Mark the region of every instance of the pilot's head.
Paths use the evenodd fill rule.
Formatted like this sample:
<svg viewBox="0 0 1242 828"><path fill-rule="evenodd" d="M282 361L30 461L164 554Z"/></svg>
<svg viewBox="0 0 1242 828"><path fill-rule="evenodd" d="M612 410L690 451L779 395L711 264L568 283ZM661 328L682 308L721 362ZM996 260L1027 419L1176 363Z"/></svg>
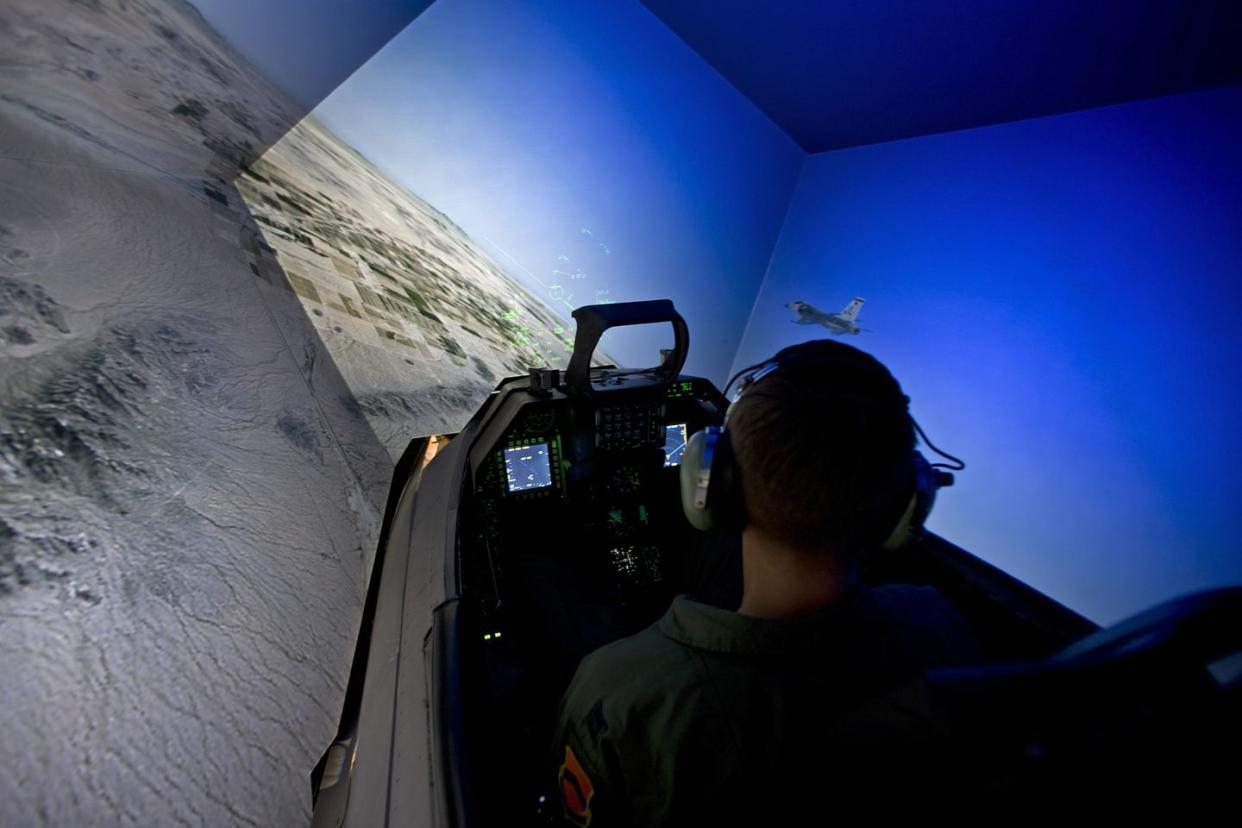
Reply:
<svg viewBox="0 0 1242 828"><path fill-rule="evenodd" d="M816 340L783 349L771 359L779 366L747 386L729 411L728 428L740 473L748 528L791 548L812 553L832 553L849 562L866 549L881 542L903 513L913 485L910 461L915 439L903 391L886 367L869 354L836 341Z"/></svg>

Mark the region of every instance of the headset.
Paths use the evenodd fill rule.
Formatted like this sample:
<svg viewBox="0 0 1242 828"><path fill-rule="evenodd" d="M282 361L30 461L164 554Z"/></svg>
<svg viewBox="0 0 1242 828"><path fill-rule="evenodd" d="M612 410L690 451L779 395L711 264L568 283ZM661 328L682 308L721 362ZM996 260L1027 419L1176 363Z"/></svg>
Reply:
<svg viewBox="0 0 1242 828"><path fill-rule="evenodd" d="M692 435L683 454L680 475L682 507L688 521L696 529L706 531L714 527L739 531L746 525L747 515L738 466L727 427L728 415L726 411L725 426L710 426ZM903 394L902 398L913 429L930 449L954 464L931 463L917 449L893 471L899 493L876 511L875 526L865 528L862 536L867 547L893 552L918 538L934 504L937 490L954 484L954 475L943 469L964 470L966 463L934 446L908 411L909 397ZM770 360L749 367L735 374L725 387L725 395L740 376L742 381L730 407L765 377L777 371L793 372L792 364L807 361L789 353L801 346L792 346L781 351ZM838 343L829 343L834 348L841 348L836 363L853 363L849 370L871 373L870 382L880 379L876 369L882 367L877 361L872 366L864 362L866 353Z"/></svg>

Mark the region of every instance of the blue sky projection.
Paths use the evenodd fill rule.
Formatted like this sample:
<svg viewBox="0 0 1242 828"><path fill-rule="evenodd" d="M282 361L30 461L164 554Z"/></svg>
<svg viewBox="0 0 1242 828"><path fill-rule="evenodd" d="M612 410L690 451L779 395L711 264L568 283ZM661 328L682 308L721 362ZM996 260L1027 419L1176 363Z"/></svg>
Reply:
<svg viewBox="0 0 1242 828"><path fill-rule="evenodd" d="M861 323L872 332L847 339L888 362L913 399L913 411L937 443L969 460L970 467L938 503L931 528L1102 623L1192 589L1242 581L1242 552L1235 541L1242 434L1235 422L1242 403L1242 156L1242 87L1232 87L1048 118L815 155L807 163L737 361L743 365L812 334L782 305L797 298L835 312L857 293L867 299Z"/></svg>

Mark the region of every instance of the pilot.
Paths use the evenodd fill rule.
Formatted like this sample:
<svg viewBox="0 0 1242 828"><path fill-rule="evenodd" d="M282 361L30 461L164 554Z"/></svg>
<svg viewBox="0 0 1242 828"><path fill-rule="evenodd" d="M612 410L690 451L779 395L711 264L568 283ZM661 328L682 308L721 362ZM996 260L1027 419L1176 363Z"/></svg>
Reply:
<svg viewBox="0 0 1242 828"><path fill-rule="evenodd" d="M882 363L854 347L822 339L784 349L746 378L719 434L695 435L683 460L683 499L692 522L741 532L742 578L741 604L730 610L679 595L659 621L640 633L600 648L583 659L560 705L553 768L564 819L577 826L649 826L715 824L791 824L803 815L829 813L829 801L858 793L848 780L859 777L841 728L876 700L911 685L929 668L968 663L979 659L979 644L959 614L931 587L865 585L859 574L865 556L899 543L919 505L914 428L902 389ZM699 469L708 469L706 501L689 491ZM878 730L892 732L891 704Z"/></svg>

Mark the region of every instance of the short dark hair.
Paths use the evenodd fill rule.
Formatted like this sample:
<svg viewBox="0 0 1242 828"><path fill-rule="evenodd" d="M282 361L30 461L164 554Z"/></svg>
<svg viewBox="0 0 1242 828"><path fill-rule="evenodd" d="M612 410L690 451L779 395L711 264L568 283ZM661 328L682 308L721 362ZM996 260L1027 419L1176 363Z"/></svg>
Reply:
<svg viewBox="0 0 1242 828"><path fill-rule="evenodd" d="M915 438L906 398L898 382L881 362L857 348L830 340L816 340L785 348L772 358L778 368L747 387L728 413L728 428L740 472L748 522L778 540L802 550L829 550L848 556L883 541L881 521L890 516L895 525L913 485L911 460Z"/></svg>

